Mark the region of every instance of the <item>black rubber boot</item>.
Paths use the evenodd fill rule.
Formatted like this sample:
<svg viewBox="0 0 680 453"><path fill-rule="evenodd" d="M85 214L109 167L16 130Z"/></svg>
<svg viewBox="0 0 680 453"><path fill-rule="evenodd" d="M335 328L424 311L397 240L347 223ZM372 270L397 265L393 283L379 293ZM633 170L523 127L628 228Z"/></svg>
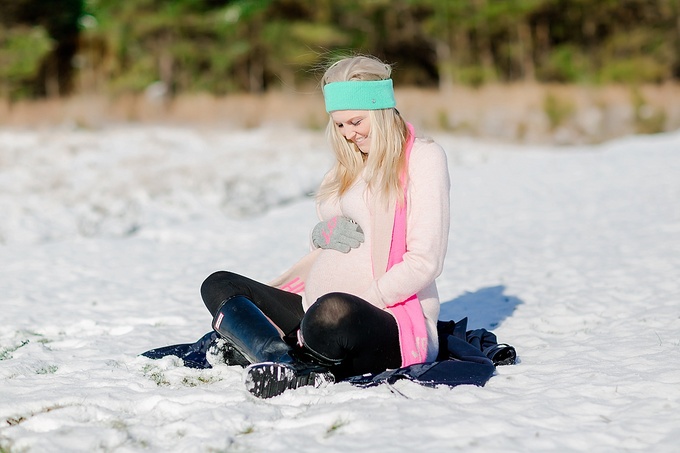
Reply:
<svg viewBox="0 0 680 453"><path fill-rule="evenodd" d="M237 366L246 367L251 364L234 346L228 339L224 338L216 332L213 332L216 338L208 348L205 355L207 360L211 365L220 364L224 364L228 366Z"/></svg>
<svg viewBox="0 0 680 453"><path fill-rule="evenodd" d="M244 379L248 391L255 396L262 398L269 398L280 394L287 390L309 385L320 387L334 382L333 376L326 367L297 360L291 355L292 349L281 337L279 332L259 308L247 298L242 296L235 296L223 302L214 317L213 328L224 338L247 360L252 364L246 368Z"/></svg>
<svg viewBox="0 0 680 453"><path fill-rule="evenodd" d="M515 348L507 344L500 343L487 348L482 352L492 361L495 366L512 365L516 363L516 353Z"/></svg>

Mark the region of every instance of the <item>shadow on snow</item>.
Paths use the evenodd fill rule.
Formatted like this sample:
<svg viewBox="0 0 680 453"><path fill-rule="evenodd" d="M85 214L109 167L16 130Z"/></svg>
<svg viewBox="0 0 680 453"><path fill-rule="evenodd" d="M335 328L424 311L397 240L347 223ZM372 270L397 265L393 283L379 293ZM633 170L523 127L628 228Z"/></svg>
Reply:
<svg viewBox="0 0 680 453"><path fill-rule="evenodd" d="M512 315L517 306L523 303L520 298L503 294L506 289L504 285L482 288L474 292L467 292L449 301L442 302L440 312L439 319L445 321L452 320L457 321L463 318L468 317L468 329L484 328L491 330L496 328L507 318Z"/></svg>

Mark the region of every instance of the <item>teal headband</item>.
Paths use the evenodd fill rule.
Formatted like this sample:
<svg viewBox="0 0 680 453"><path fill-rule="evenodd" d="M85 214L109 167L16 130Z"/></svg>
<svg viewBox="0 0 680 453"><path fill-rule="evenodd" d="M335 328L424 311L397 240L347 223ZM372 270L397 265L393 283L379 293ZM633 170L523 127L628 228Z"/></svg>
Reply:
<svg viewBox="0 0 680 453"><path fill-rule="evenodd" d="M340 110L372 110L392 108L396 106L396 102L394 97L393 84L391 78L386 80L366 81L351 81L333 82L328 84L323 87L323 91L325 100L326 111L329 112Z"/></svg>

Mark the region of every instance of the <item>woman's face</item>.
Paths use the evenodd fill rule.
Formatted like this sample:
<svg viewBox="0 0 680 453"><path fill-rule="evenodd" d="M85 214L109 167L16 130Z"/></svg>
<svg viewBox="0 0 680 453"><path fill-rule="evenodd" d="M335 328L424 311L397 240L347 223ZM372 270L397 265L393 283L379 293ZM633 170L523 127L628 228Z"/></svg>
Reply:
<svg viewBox="0 0 680 453"><path fill-rule="evenodd" d="M371 124L368 110L343 110L331 112L331 117L336 126L345 139L353 143L359 148L362 153L367 154L370 150L370 132Z"/></svg>

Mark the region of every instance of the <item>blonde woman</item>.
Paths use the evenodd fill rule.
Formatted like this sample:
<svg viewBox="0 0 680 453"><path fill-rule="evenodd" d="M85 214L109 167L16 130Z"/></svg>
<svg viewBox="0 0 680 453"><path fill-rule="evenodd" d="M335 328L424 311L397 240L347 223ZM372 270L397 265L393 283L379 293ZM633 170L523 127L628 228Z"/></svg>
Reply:
<svg viewBox="0 0 680 453"><path fill-rule="evenodd" d="M320 221L311 231L311 251L283 275L266 285L231 272L219 271L208 277L201 287L202 299L213 316L213 328L246 363L246 384L250 392L259 397L270 397L303 385L320 385L358 375L377 372L435 360L439 351L436 326L439 313L439 301L435 280L441 273L446 252L449 229L449 175L445 152L434 141L420 138L396 109L390 66L372 57L358 56L337 61L326 70L322 80L325 103L329 118L327 134L337 161L323 180L317 195L317 209Z"/></svg>

